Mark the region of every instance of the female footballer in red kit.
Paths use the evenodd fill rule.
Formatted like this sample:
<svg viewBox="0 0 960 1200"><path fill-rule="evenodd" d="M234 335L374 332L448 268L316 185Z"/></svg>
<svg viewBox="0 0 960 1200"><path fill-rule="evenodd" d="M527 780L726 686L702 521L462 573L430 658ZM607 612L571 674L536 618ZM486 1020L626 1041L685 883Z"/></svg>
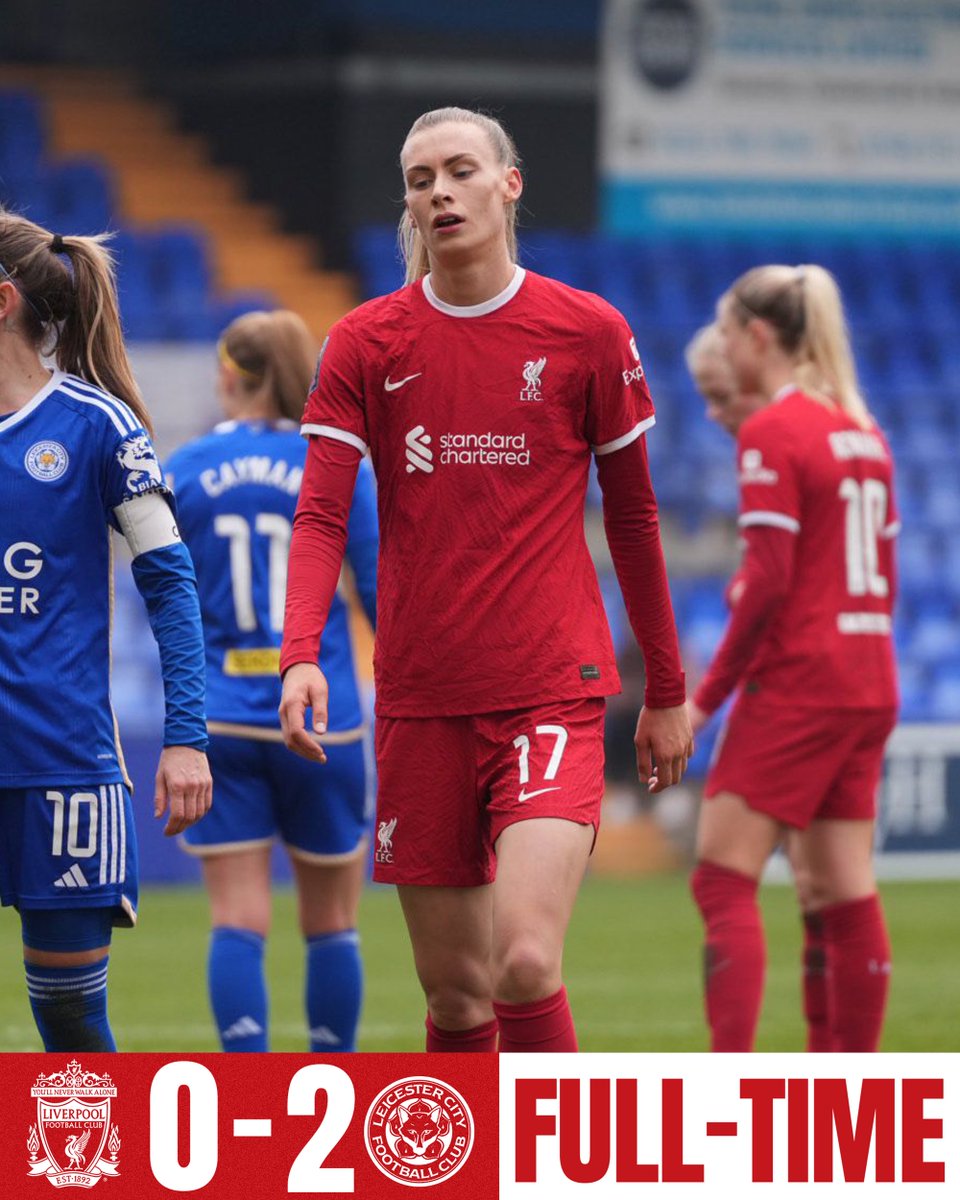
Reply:
<svg viewBox="0 0 960 1200"><path fill-rule="evenodd" d="M786 828L799 830L809 908L818 915L825 948L829 1042L834 1051L875 1051L879 1042L889 982L890 948L872 866L875 803L885 743L895 723L898 696L891 626L895 587L894 539L898 529L890 450L860 396L837 284L827 271L813 265L757 267L739 278L718 303L718 321L738 389L763 394L771 403L747 419L739 429L740 527L747 546L738 579L740 591L724 639L689 708L696 731L735 688L739 690L707 781L700 819L693 892L706 926L705 983L707 1016L714 1050L752 1050L762 996L765 952L756 892L763 866Z"/></svg>
<svg viewBox="0 0 960 1200"><path fill-rule="evenodd" d="M807 1032L806 1050L816 1052L832 1049L833 1039L829 1024L822 925L815 892L811 892L809 871L803 856L805 844L801 830L787 829L783 844L794 879L803 927L802 970L802 999ZM739 389L727 360L725 339L715 322L698 330L685 349L686 364L697 389L703 398L707 417L735 438L744 422L752 414L770 403L769 396ZM739 573L735 573L724 592L729 608L734 606L742 588Z"/></svg>
<svg viewBox="0 0 960 1200"><path fill-rule="evenodd" d="M498 122L465 109L440 109L418 118L402 147L408 286L360 307L331 329L301 426L310 443L290 557L280 716L291 748L320 760L322 753L303 726L308 705L316 732L325 725L326 683L316 665L318 643L339 572L349 500L359 460L369 448L377 476L381 540L376 650L378 797L375 879L397 884L427 1005L428 1050L575 1051L578 1042L560 972L565 932L594 841L603 786L603 697L620 690L615 660L582 524L590 457L596 455L609 543L633 626L645 656L649 682L635 737L640 775L655 792L679 781L693 746L643 435L655 419L635 342L622 316L602 300L526 271L516 264L515 211L523 187L515 147Z"/></svg>

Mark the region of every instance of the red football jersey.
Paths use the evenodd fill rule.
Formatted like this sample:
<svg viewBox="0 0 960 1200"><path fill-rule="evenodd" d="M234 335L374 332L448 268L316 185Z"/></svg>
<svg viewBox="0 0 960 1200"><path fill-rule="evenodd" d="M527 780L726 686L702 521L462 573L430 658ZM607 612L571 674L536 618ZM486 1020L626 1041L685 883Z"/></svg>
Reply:
<svg viewBox="0 0 960 1200"><path fill-rule="evenodd" d="M621 688L595 571L585 543L583 513L591 453L603 455L629 445L654 423L654 411L633 337L622 316L602 299L518 268L511 284L497 297L473 307L452 307L436 298L428 279L361 306L332 327L303 419L303 433L330 437L370 451L377 476L381 537L375 663L378 711L389 716L457 715L532 706L549 700L613 694Z"/></svg>
<svg viewBox="0 0 960 1200"><path fill-rule="evenodd" d="M891 628L895 586L894 547L899 524L893 491L893 465L889 448L880 430L864 430L847 415L791 388L743 424L737 441L741 498L739 526L772 526L796 534L793 576L788 594L776 610L751 661L746 679L760 684L771 699L787 700L796 705L867 708L897 704L896 670Z"/></svg>

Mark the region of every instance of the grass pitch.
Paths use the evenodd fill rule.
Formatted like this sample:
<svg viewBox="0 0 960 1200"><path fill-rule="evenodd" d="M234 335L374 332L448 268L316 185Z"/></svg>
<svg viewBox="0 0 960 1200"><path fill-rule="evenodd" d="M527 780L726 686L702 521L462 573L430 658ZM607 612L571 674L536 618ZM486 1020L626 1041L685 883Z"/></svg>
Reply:
<svg viewBox="0 0 960 1200"><path fill-rule="evenodd" d="M700 993L700 924L683 876L668 875L625 881L590 877L583 887L568 938L565 973L583 1051L696 1051L708 1049ZM110 967L110 1018L121 1050L199 1053L218 1049L204 991L208 911L200 889L150 889L142 895L138 930L116 933ZM888 883L882 888L894 949L894 971L883 1049L889 1051L960 1051L960 914L956 882ZM368 981L359 1047L366 1051L422 1050L424 1011L403 922L393 890L370 887L364 897L361 926ZM801 932L792 890L768 885L761 897L768 943L768 979L757 1049L799 1052L804 1047L799 975ZM267 961L271 992L271 1045L276 1051L306 1050L302 1010L303 958L291 892L278 890ZM39 1050L20 967L19 924L12 910L4 910L0 923L0 1051Z"/></svg>

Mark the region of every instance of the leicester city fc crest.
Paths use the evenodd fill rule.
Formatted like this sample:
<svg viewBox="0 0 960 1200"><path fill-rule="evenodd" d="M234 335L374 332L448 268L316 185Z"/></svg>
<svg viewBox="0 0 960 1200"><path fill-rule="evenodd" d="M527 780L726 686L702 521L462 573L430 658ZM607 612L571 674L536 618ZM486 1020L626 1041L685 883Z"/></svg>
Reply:
<svg viewBox="0 0 960 1200"><path fill-rule="evenodd" d="M473 1116L464 1098L446 1082L430 1077L406 1077L395 1082L380 1092L368 1109L364 1125L365 1145L372 1160L381 1171L396 1182L411 1187L426 1187L444 1182L463 1166L473 1149L475 1129Z"/></svg>
<svg viewBox="0 0 960 1200"><path fill-rule="evenodd" d="M30 447L25 456L24 463L31 476L40 481L52 481L62 477L69 463L69 457L66 450L60 443L53 441L41 441Z"/></svg>
<svg viewBox="0 0 960 1200"><path fill-rule="evenodd" d="M26 1143L30 1176L45 1176L54 1187L76 1186L91 1188L105 1175L117 1176L120 1139L116 1124L111 1124L111 1102L118 1092L110 1076L84 1071L78 1061L72 1060L65 1070L48 1075L40 1074L30 1094L37 1099L37 1123L30 1126Z"/></svg>

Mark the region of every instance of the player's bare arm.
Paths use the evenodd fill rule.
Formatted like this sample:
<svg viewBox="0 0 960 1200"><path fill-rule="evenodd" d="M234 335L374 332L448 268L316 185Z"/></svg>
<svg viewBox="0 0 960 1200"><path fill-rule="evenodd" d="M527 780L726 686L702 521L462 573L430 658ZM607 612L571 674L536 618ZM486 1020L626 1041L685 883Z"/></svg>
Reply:
<svg viewBox="0 0 960 1200"><path fill-rule="evenodd" d="M210 808L212 801L212 779L205 753L190 746L166 746L161 752L155 783L154 814L158 819L169 809L169 815L164 831L165 836L175 836L201 819Z"/></svg>
<svg viewBox="0 0 960 1200"><path fill-rule="evenodd" d="M651 793L658 793L681 781L688 761L693 752L693 734L686 704L668 708L643 708L640 713L635 739L639 777Z"/></svg>
<svg viewBox="0 0 960 1200"><path fill-rule="evenodd" d="M311 707L313 714L313 730L317 735L326 732L328 697L329 692L326 678L315 663L302 662L291 665L284 674L283 685L279 714L285 744L290 750L311 761L326 763L326 755L322 747L305 728L306 709Z"/></svg>
<svg viewBox="0 0 960 1200"><path fill-rule="evenodd" d="M692 733L695 735L700 732L709 720L709 715L695 703L694 699L689 699L686 703L686 707L691 727Z"/></svg>

